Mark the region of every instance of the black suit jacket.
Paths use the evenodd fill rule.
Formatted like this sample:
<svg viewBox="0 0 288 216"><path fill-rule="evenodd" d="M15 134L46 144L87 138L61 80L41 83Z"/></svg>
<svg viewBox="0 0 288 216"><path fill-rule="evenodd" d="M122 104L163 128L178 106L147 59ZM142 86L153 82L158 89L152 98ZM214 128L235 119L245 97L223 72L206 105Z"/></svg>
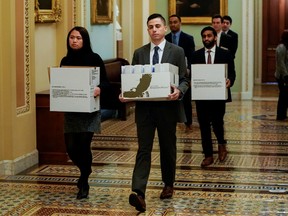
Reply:
<svg viewBox="0 0 288 216"><path fill-rule="evenodd" d="M231 52L234 56L235 57L237 49L238 49L238 34L230 29L231 30L228 30L226 34L231 36L231 43L230 50Z"/></svg>
<svg viewBox="0 0 288 216"><path fill-rule="evenodd" d="M184 49L185 55L187 59L187 63L189 71L191 68L191 60L192 54L195 50L195 44L193 36L186 33L182 31L180 33L178 46L182 47ZM165 36L165 39L171 43L172 43L172 34L171 32Z"/></svg>
<svg viewBox="0 0 288 216"><path fill-rule="evenodd" d="M221 34L219 46L220 47L224 49L226 49L230 51L233 57L234 59L235 57L236 52L238 45L238 34L236 39L232 35L227 33L223 32Z"/></svg>
<svg viewBox="0 0 288 216"><path fill-rule="evenodd" d="M230 87L232 87L234 84L236 76L234 61L233 57L230 52L221 48L217 47L216 48L215 55L214 64L227 64L228 66L228 72L227 77L230 81L231 85ZM206 64L205 55L205 48L201 48L193 53L192 58L192 64ZM232 101L231 92L229 87L228 92L228 97L227 102L228 102ZM190 72L193 73L193 71Z"/></svg>

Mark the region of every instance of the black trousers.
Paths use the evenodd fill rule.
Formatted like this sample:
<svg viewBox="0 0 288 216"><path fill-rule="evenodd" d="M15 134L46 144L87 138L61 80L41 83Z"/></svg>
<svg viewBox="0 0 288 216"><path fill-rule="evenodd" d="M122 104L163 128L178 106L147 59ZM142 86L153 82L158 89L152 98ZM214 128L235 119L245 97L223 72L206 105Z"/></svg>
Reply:
<svg viewBox="0 0 288 216"><path fill-rule="evenodd" d="M89 176L92 171L91 167L92 165L92 160L91 143L94 132L81 132L79 133L66 133L64 134L65 140L66 150L70 158L73 162L79 169L82 177L88 179Z"/></svg>
<svg viewBox="0 0 288 216"><path fill-rule="evenodd" d="M146 188L150 172L151 166L151 155L155 133L157 128L158 138L159 138L160 154L160 159L162 180L166 186L173 186L175 180L176 164L176 126L177 122L171 120L164 117L163 110L161 113L161 108L156 108L155 106L155 110L151 108L151 112L148 117L138 122L137 123L138 149L136 160L133 173L132 182L132 191L136 192L136 193L145 197Z"/></svg>
<svg viewBox="0 0 288 216"><path fill-rule="evenodd" d="M226 140L224 138L224 118L226 107L226 101L222 100L214 100L209 101L203 100L204 101L198 100L196 102L196 107L197 115L201 133L202 145L203 152L205 156L205 157L209 157L213 156L213 147L212 142L211 125L212 125L214 133L217 139L219 145L220 144L226 144Z"/></svg>
<svg viewBox="0 0 288 216"><path fill-rule="evenodd" d="M186 118L186 120L185 125L190 126L192 123L192 109L191 92L191 87L189 87L185 94L183 98L184 107Z"/></svg>
<svg viewBox="0 0 288 216"><path fill-rule="evenodd" d="M285 84L283 80L279 79L277 79L279 91L278 103L277 106L277 119L280 120L287 118L288 99L288 86L286 85Z"/></svg>

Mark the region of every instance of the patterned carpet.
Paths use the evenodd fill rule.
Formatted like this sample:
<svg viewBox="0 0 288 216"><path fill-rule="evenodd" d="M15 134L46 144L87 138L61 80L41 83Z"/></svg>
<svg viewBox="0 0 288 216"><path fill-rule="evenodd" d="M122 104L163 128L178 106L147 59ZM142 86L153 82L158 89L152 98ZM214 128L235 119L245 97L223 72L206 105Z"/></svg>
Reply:
<svg viewBox="0 0 288 216"><path fill-rule="evenodd" d="M92 145L93 155L93 171L89 179L90 189L89 199L75 200L77 190L75 186L79 172L72 164L63 165L59 164L45 164L37 166L17 175L0 177L0 215L47 215L51 216L92 215L164 215L168 216L173 215L181 216L194 215L288 215L288 132L288 121L275 121L276 101L235 101L228 104L225 119L225 127L229 153L227 159L223 162L219 162L216 151L214 156L216 160L214 164L202 170L200 164L203 159L200 136L195 110L193 110L193 126L192 131L186 132L182 124L178 124L177 131L178 142L176 179L174 195L172 199L161 201L159 196L163 186L160 173L158 140L156 136L152 156L152 165L146 197L147 209L145 213L139 214L128 202L128 197L131 191L131 179L137 148L137 139L133 111L126 121L115 119L107 120L102 123L102 134L94 136Z"/></svg>

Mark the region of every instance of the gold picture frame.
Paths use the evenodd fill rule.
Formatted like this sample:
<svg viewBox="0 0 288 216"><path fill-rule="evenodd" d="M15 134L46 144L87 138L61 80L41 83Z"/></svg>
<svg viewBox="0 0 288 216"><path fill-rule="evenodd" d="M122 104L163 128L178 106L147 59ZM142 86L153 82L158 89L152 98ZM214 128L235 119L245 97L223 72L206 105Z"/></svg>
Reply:
<svg viewBox="0 0 288 216"><path fill-rule="evenodd" d="M182 23L191 24L210 24L212 23L211 18L213 15L218 14L222 15L222 16L227 14L228 4L228 0L212 0L208 1L202 0L195 1L183 0L169 0L169 16L173 14L176 14L181 17L181 19Z"/></svg>
<svg viewBox="0 0 288 216"><path fill-rule="evenodd" d="M91 24L106 24L111 23L113 22L112 15L112 0L92 0L90 1L91 5Z"/></svg>
<svg viewBox="0 0 288 216"><path fill-rule="evenodd" d="M53 22L57 22L61 21L61 13L62 13L61 9L60 0L35 0L35 22L40 23Z"/></svg>

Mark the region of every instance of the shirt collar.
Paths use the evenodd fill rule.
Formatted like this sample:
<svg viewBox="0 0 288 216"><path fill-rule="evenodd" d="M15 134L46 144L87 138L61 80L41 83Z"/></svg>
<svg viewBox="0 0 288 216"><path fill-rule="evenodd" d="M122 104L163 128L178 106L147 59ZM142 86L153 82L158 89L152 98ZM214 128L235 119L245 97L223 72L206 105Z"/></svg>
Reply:
<svg viewBox="0 0 288 216"><path fill-rule="evenodd" d="M205 46L205 52L208 52L206 51L211 50L212 53L215 53L216 51L216 45L214 45L211 49L207 49Z"/></svg>
<svg viewBox="0 0 288 216"><path fill-rule="evenodd" d="M211 50L211 52L215 53L216 51L216 45L214 45L211 49L207 49L205 46L205 52L208 52L206 51Z"/></svg>
<svg viewBox="0 0 288 216"><path fill-rule="evenodd" d="M163 51L166 43L166 42L165 38L159 45L155 45L152 41L151 44L151 52L153 50L155 46L158 46L161 51Z"/></svg>
<svg viewBox="0 0 288 216"><path fill-rule="evenodd" d="M175 33L171 33L174 35L178 38L180 36L181 30Z"/></svg>

